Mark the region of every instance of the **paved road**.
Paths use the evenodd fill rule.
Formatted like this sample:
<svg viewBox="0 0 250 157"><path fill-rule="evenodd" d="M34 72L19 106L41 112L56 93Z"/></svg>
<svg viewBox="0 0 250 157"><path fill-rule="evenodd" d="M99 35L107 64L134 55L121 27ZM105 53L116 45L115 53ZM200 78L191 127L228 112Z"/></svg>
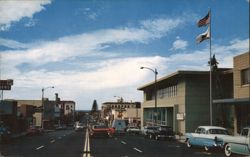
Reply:
<svg viewBox="0 0 250 157"><path fill-rule="evenodd" d="M47 133L41 136L27 136L19 138L14 140L9 144L4 144L0 145L1 154L0 156L17 157L78 157L82 156L83 152L83 142L85 138L84 132L76 132L73 130L61 130L59 131L58 131Z"/></svg>
<svg viewBox="0 0 250 157"><path fill-rule="evenodd" d="M84 156L84 149L88 150L86 146L88 140L85 138L86 132L84 131L80 132L76 132L73 130L63 130L47 133L41 136L27 136L17 139L13 141L9 144L1 144L0 147L1 153L0 157L56 157L224 157L223 152L218 151L206 152L202 149L189 149L182 143L175 141L159 141L147 139L141 136L125 135L127 136L119 136L111 138L90 138L90 155L86 154Z"/></svg>
<svg viewBox="0 0 250 157"><path fill-rule="evenodd" d="M210 157L208 156L215 157L224 157L223 153L219 151L205 152L204 150L200 149L188 149L185 145L185 144L175 141L159 141L147 139L141 136L117 136L119 137L111 138L95 138L91 139L91 156L96 157Z"/></svg>

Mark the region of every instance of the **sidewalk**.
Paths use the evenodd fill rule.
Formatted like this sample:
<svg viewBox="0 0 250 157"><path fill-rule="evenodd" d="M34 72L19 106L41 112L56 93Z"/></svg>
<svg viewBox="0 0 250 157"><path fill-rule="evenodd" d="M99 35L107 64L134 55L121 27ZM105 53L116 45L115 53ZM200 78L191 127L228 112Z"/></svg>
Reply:
<svg viewBox="0 0 250 157"><path fill-rule="evenodd" d="M183 136L176 135L176 140L180 142L181 143L185 143L186 137L187 136L181 135Z"/></svg>

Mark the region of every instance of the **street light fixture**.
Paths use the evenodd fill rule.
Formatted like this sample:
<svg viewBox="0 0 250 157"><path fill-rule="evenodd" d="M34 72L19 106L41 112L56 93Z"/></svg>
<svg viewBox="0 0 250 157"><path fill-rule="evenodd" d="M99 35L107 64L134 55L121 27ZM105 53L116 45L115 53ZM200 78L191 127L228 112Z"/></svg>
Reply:
<svg viewBox="0 0 250 157"><path fill-rule="evenodd" d="M146 67L140 67L140 69L147 69L151 71L155 74L155 82L154 86L155 100L154 116L155 124L157 123L157 113L158 115L157 108L157 75L158 73L156 68L154 69L153 69Z"/></svg>
<svg viewBox="0 0 250 157"><path fill-rule="evenodd" d="M41 120L42 124L41 122L41 127L44 128L44 109L45 111L44 102L44 92L45 90L50 88L54 88L54 86L48 86L50 87L42 88L42 113Z"/></svg>

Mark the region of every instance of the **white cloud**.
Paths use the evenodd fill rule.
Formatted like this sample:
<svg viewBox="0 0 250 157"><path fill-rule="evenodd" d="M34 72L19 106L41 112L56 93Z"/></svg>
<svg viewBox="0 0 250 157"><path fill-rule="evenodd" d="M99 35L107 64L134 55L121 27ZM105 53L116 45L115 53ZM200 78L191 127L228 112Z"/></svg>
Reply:
<svg viewBox="0 0 250 157"><path fill-rule="evenodd" d="M2 46L15 49L23 48L27 48L29 46L27 44L21 43L13 40L9 40L2 38L0 38L0 46Z"/></svg>
<svg viewBox="0 0 250 157"><path fill-rule="evenodd" d="M179 37L176 38L178 39L174 41L171 49L169 50L185 50L188 45L188 42L179 38Z"/></svg>
<svg viewBox="0 0 250 157"><path fill-rule="evenodd" d="M127 27L123 28L100 30L93 32L59 38L58 40L52 41L35 42L26 44L11 40L2 39L1 45L18 49L0 52L2 55L1 70L3 79L14 78L14 85L12 91L5 94L8 98L27 99L40 99L42 87L54 85L56 88L52 92L58 92L62 99L69 99L77 101L77 108L88 108L95 98L99 103L107 100L109 96L112 99L114 95L124 96L126 100L141 101L142 93L135 90L140 86L154 80L154 76L150 70L140 70L140 66L144 66L157 68L160 77L165 76L177 70L208 70L207 62L209 57L209 50L207 49L196 51L186 49L184 53L176 53L169 56L157 56L141 57L134 54L133 58L120 55L122 53L109 51L105 48L110 47L114 44L124 44L128 42L135 42L147 44L150 41L165 36L171 31L179 27L181 24L178 19L174 20L167 19L143 20L138 28L133 28ZM242 40L237 39L226 45L214 45L213 50L219 62L220 67L226 65L227 67L232 66L232 57L249 49L249 39ZM47 64L61 62L71 59L76 65L69 70L65 70L64 66L58 70L50 71L44 67ZM22 64L29 64L35 67L41 66L36 69L30 69L24 72L17 67ZM99 55L103 57L97 60L87 60L84 62L77 59L83 57L90 56ZM79 70L77 66L82 64L91 68L91 70ZM49 98L54 99L54 95L50 91L46 92L47 96L53 95ZM183 45L178 48L185 48ZM178 36L176 40L181 40ZM21 50L18 48L26 48Z"/></svg>
<svg viewBox="0 0 250 157"><path fill-rule="evenodd" d="M165 35L172 30L177 27L185 21L179 18L173 19L167 19L161 18L159 19L149 20L141 21L142 27L143 28L149 31L149 32L153 32L155 38L159 38Z"/></svg>
<svg viewBox="0 0 250 157"><path fill-rule="evenodd" d="M100 30L90 33L86 33L78 35L63 37L57 40L48 42L31 43L29 49L25 50L13 51L9 51L3 52L4 61L8 63L13 63L16 65L23 63L28 63L36 65L39 65L51 62L57 62L62 61L69 58L83 56L87 54L91 54L99 52L104 49L108 47L112 44L123 44L129 42L133 42L146 43L151 40L162 37L168 32L172 30L177 27L181 24L177 18L177 20L165 19L157 19L155 20L147 20L143 23L141 28L131 28L127 27L123 28L111 29ZM14 41L11 41L12 45L9 44L13 49ZM16 41L16 46L20 45L22 44ZM149 27L151 23L153 26ZM9 39L4 41L10 41ZM7 46L8 44L6 44L3 46Z"/></svg>
<svg viewBox="0 0 250 157"><path fill-rule="evenodd" d="M23 26L28 27L33 27L37 24L38 20L36 19L29 19L29 21Z"/></svg>
<svg viewBox="0 0 250 157"><path fill-rule="evenodd" d="M12 22L16 22L25 17L32 18L34 14L41 11L45 9L44 6L45 5L49 4L52 2L49 0L43 0L27 1L13 0L9 1L5 0L4 1L0 1L0 30L4 31L8 29L10 26Z"/></svg>

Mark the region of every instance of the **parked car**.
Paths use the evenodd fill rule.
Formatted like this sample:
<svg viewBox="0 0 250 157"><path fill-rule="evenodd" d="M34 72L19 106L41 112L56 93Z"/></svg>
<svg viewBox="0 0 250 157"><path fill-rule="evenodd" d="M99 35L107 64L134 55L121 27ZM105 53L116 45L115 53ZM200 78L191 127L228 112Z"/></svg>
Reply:
<svg viewBox="0 0 250 157"><path fill-rule="evenodd" d="M77 122L75 125L75 131L80 131L84 129L85 127L83 123Z"/></svg>
<svg viewBox="0 0 250 157"><path fill-rule="evenodd" d="M26 135L32 136L35 135L42 135L43 133L43 129L37 126L30 126L26 131Z"/></svg>
<svg viewBox="0 0 250 157"><path fill-rule="evenodd" d="M174 140L175 139L175 135L173 130L172 127L168 126L150 126L152 127L147 127L147 130L145 132L145 136L150 138L151 139L159 140L162 139Z"/></svg>
<svg viewBox="0 0 250 157"><path fill-rule="evenodd" d="M141 131L139 127L135 126L129 126L128 128L127 126L126 132L129 134L140 134Z"/></svg>
<svg viewBox="0 0 250 157"><path fill-rule="evenodd" d="M149 126L147 125L143 127L141 131L141 132L144 137L148 137L149 136L148 132L150 131L148 130L156 129L155 126Z"/></svg>
<svg viewBox="0 0 250 157"><path fill-rule="evenodd" d="M8 128L3 125L1 125L0 128L0 143L8 143L10 140L11 133Z"/></svg>
<svg viewBox="0 0 250 157"><path fill-rule="evenodd" d="M114 121L113 119L112 128L114 128L115 132L115 134L125 134L126 130L126 124L125 120L121 119L115 119Z"/></svg>
<svg viewBox="0 0 250 157"><path fill-rule="evenodd" d="M233 154L250 155L250 127L245 127L241 132L240 136L232 136L223 138L224 142L224 149L225 155L229 157L230 156Z"/></svg>
<svg viewBox="0 0 250 157"><path fill-rule="evenodd" d="M92 125L91 127L90 125L89 132L90 137L95 137L99 136L104 137L112 137L114 133L114 129L112 128L107 127L109 126L103 125Z"/></svg>
<svg viewBox="0 0 250 157"><path fill-rule="evenodd" d="M63 125L58 125L56 128L56 130L66 130L67 128L67 126L62 124Z"/></svg>
<svg viewBox="0 0 250 157"><path fill-rule="evenodd" d="M228 130L226 128L214 126L200 126L196 129L195 133L187 133L186 136L186 143L189 148L193 146L200 147L202 147L207 151L213 148L223 148L223 142L222 138L226 136L229 136Z"/></svg>

